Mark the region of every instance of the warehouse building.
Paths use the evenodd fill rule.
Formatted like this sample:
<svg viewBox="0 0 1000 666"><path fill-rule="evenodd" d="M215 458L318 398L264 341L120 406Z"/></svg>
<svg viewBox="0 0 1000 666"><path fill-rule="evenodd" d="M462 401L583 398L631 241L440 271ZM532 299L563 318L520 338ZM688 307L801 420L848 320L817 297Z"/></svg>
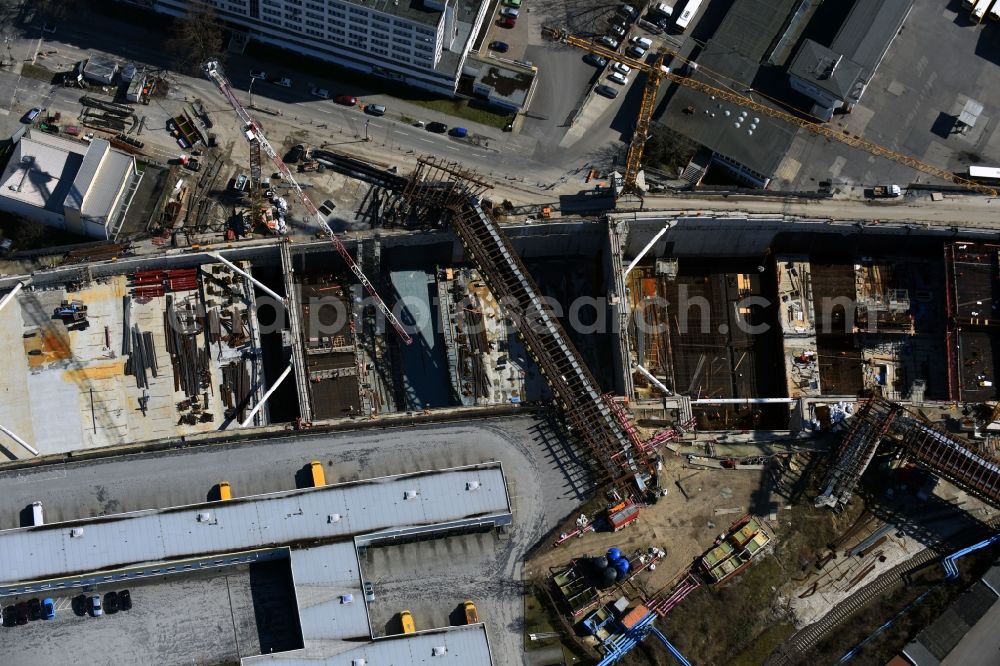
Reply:
<svg viewBox="0 0 1000 666"><path fill-rule="evenodd" d="M511 523L511 505L502 468L499 462L265 494L203 504L142 511L0 531L0 558L5 564L0 585L0 602L13 603L23 595L63 598L83 590L100 593L114 587L162 584L240 567L278 564L290 571L290 585L267 586L259 577L253 584L261 590L247 606L256 610L274 596L287 598L294 608L283 608L280 616L283 650L268 654L240 654L244 663L325 663L336 654L339 663L369 663L418 664L435 655L435 663L493 666L485 625L479 624L377 638L369 614L369 603L375 599L365 584L360 550L490 530ZM275 625L274 613L237 623L236 602L219 600L216 614L225 614L231 604L238 632L257 633L253 626ZM0 648L0 659L22 659L35 647L26 645L22 654L13 643ZM162 636L167 646L188 636ZM363 661L343 661L345 653ZM181 609L164 608L165 613L180 613Z"/></svg>
<svg viewBox="0 0 1000 666"><path fill-rule="evenodd" d="M854 4L842 26L828 47L806 38L789 67L789 75L792 88L816 101L812 114L828 122L838 108L850 112L859 101L894 39L899 32L912 7L912 0L868 0Z"/></svg>
<svg viewBox="0 0 1000 666"><path fill-rule="evenodd" d="M113 149L107 140L95 139L87 143L38 132L29 132L14 137L15 144L3 173L0 191L0 210L83 236L102 239L116 239L142 177L133 155Z"/></svg>
<svg viewBox="0 0 1000 666"><path fill-rule="evenodd" d="M481 27L490 4L482 0L251 0L222 0L209 3L227 26L243 32L251 39L333 62L346 67L448 95L454 94L468 53ZM188 0L155 0L152 7L157 11L182 17L192 3Z"/></svg>

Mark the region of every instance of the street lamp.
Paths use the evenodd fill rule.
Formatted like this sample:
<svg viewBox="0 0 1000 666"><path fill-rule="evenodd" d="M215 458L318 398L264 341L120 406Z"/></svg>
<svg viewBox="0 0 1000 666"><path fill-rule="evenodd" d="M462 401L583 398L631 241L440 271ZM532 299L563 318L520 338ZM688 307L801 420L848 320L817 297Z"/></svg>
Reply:
<svg viewBox="0 0 1000 666"><path fill-rule="evenodd" d="M251 81L248 90L250 101L249 105L251 109L254 108L254 104L252 94L252 88L257 79L256 77L251 77Z"/></svg>
<svg viewBox="0 0 1000 666"><path fill-rule="evenodd" d="M369 126L370 120L366 120L365 128L366 132L365 140L366 142L370 141L369 132Z"/></svg>

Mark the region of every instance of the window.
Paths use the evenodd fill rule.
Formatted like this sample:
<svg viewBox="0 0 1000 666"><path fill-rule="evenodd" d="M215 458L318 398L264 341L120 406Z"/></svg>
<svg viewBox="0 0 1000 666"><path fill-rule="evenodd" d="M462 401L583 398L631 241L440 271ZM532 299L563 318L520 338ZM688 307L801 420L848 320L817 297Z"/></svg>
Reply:
<svg viewBox="0 0 1000 666"><path fill-rule="evenodd" d="M411 36L411 32L412 31L395 28L394 30L393 28L393 34L401 36L405 36L407 37Z"/></svg>
<svg viewBox="0 0 1000 666"><path fill-rule="evenodd" d="M345 25L344 21L337 20L333 19L328 19L328 24L339 27L343 28Z"/></svg>
<svg viewBox="0 0 1000 666"><path fill-rule="evenodd" d="M321 14L317 14L313 12L307 11L305 13L305 17L319 20L323 20L325 17Z"/></svg>

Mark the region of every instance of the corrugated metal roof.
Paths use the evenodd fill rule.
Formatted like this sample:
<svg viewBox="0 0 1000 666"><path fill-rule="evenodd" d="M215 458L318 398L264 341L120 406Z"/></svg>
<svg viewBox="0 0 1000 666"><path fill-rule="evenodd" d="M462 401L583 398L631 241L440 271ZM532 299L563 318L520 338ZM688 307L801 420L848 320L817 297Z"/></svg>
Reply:
<svg viewBox="0 0 1000 666"><path fill-rule="evenodd" d="M270 666L300 666L304 663L328 666L352 666L355 660L364 659L367 666L400 666L428 664L434 666L491 666L492 662L485 625L476 625L454 627L408 635L383 638L332 656L324 656L309 648L277 654L261 655L244 658L241 662L246 665L266 664ZM440 655L434 656L435 648L444 648Z"/></svg>
<svg viewBox="0 0 1000 666"><path fill-rule="evenodd" d="M321 540L350 541L356 536L402 527L417 528L466 519L475 519L511 513L500 463L495 463L433 472L421 472L311 489L302 489L173 508L135 512L48 525L0 531L0 562L4 562L0 584L6 585L158 561ZM82 528L82 536L71 537L71 528ZM211 514L207 520L198 520L201 513Z"/></svg>

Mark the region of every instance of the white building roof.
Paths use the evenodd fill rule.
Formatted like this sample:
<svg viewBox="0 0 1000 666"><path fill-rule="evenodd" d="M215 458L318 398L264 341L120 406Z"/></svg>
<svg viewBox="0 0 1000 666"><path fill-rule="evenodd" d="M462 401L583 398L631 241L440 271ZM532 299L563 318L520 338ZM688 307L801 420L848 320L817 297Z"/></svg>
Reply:
<svg viewBox="0 0 1000 666"><path fill-rule="evenodd" d="M0 196L19 201L62 214L64 200L71 190L77 173L84 159L88 146L84 144L59 137L39 133L23 136L15 146L11 157L3 173Z"/></svg>
<svg viewBox="0 0 1000 666"><path fill-rule="evenodd" d="M319 547L291 551L292 579L294 583L303 641L306 646L316 642L370 639L371 633L366 605L362 589L357 550L353 542L345 542ZM345 603L345 595L351 595L352 601Z"/></svg>
<svg viewBox="0 0 1000 666"><path fill-rule="evenodd" d="M90 144L38 132L25 135L19 140L3 173L0 195L60 214L68 208L80 211L83 217L104 223L111 218L120 194L135 172L134 158L129 154L113 149L107 140L94 139Z"/></svg>
<svg viewBox="0 0 1000 666"><path fill-rule="evenodd" d="M492 661L485 627L482 623L383 638L351 648L332 656L320 656L308 648L275 654L246 657L241 662L246 665L297 666L307 663L311 666L352 666L363 663L367 666L398 666L427 664L431 666L492 666Z"/></svg>
<svg viewBox="0 0 1000 666"><path fill-rule="evenodd" d="M433 472L421 472L316 488L286 491L217 502L104 516L96 518L0 531L0 586L162 561L316 541L352 543L356 536L414 531L456 521L487 521L493 516L510 516L510 506L501 466L495 463ZM308 580L307 567L296 567L296 574Z"/></svg>

